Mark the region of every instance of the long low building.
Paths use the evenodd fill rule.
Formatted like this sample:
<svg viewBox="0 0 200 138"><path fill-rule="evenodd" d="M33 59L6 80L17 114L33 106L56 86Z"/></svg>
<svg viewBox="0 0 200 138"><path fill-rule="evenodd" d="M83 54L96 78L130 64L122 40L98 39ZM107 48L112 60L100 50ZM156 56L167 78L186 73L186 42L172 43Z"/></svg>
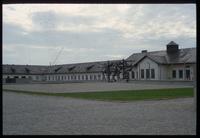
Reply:
<svg viewBox="0 0 200 138"><path fill-rule="evenodd" d="M166 50L149 52L143 49L141 53L135 53L124 60L130 65L128 72L128 79L131 80L183 80L192 81L194 76L193 72L194 66L196 63L196 48L191 48L179 49L179 45L172 41L166 45ZM94 81L105 81L113 79L116 81L123 80L124 78L123 76L124 70L121 72L119 72L119 76L114 75L105 73L105 67L107 67L108 61L102 61L98 62L92 62L84 63L68 64L48 66L24 65L11 65L3 64L3 83L18 83L41 82L71 82ZM108 62L112 64L121 62L123 60L112 60Z"/></svg>

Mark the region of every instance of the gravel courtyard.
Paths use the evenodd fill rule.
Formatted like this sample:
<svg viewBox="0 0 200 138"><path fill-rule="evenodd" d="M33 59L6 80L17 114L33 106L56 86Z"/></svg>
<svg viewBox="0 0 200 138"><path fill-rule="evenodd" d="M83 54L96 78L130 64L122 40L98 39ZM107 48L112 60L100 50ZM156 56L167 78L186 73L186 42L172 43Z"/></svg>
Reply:
<svg viewBox="0 0 200 138"><path fill-rule="evenodd" d="M29 95L10 92L3 92L3 135L22 135L26 134L39 135L63 135L92 134L118 135L122 134L124 135L128 134L139 135L143 134L146 135L150 134L173 135L196 134L196 113L194 110L193 98L185 98L169 100L146 101L128 102L112 102L96 101L84 100L60 97L43 96Z"/></svg>
<svg viewBox="0 0 200 138"><path fill-rule="evenodd" d="M152 89L171 88L184 88L191 87L193 86L182 85L160 84L152 84L138 83L140 84L132 83L126 83L118 82L114 83L100 82L96 82L94 83L74 83L56 84L23 84L3 85L3 88L6 89L25 90L30 91L54 93L76 92L87 92L102 91L121 90L131 90L148 89Z"/></svg>

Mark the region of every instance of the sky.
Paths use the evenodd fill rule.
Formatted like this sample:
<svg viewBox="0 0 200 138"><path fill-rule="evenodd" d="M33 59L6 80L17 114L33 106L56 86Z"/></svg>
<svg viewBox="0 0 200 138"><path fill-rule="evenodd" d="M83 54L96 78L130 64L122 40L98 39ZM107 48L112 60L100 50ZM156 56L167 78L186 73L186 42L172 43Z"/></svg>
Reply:
<svg viewBox="0 0 200 138"><path fill-rule="evenodd" d="M134 53L140 53L142 50L153 51L165 50L167 45L171 40L179 44L179 48L185 48L196 47L196 4L3 4L3 64L17 64L40 65L50 65L77 63L125 59Z"/></svg>

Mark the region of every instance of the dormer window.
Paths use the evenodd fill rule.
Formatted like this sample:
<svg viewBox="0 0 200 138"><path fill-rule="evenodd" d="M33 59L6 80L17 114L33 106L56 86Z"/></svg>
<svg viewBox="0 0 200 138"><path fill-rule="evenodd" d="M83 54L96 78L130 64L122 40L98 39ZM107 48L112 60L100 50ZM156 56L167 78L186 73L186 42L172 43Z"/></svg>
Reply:
<svg viewBox="0 0 200 138"><path fill-rule="evenodd" d="M54 70L55 73L59 71L62 67L59 67Z"/></svg>
<svg viewBox="0 0 200 138"><path fill-rule="evenodd" d="M86 68L87 71L91 69L91 68L95 66L93 65L89 66Z"/></svg>
<svg viewBox="0 0 200 138"><path fill-rule="evenodd" d="M68 68L68 71L72 71L76 66L71 66L73 67Z"/></svg>

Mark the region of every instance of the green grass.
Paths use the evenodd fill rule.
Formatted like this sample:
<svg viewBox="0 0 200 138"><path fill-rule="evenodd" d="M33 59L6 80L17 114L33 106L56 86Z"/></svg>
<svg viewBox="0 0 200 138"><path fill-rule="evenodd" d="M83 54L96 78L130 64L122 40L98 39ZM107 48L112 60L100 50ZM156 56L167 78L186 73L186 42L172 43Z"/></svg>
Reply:
<svg viewBox="0 0 200 138"><path fill-rule="evenodd" d="M126 101L145 100L154 100L167 99L178 98L189 97L193 97L193 88L170 88L168 89L160 89L142 90L130 90L112 91L94 92L87 92L69 93L51 93L39 92L29 91L15 90L3 89L3 91L7 91L14 92L29 94L35 95L52 96L58 96L75 98L88 99L93 100L97 100L116 101Z"/></svg>

